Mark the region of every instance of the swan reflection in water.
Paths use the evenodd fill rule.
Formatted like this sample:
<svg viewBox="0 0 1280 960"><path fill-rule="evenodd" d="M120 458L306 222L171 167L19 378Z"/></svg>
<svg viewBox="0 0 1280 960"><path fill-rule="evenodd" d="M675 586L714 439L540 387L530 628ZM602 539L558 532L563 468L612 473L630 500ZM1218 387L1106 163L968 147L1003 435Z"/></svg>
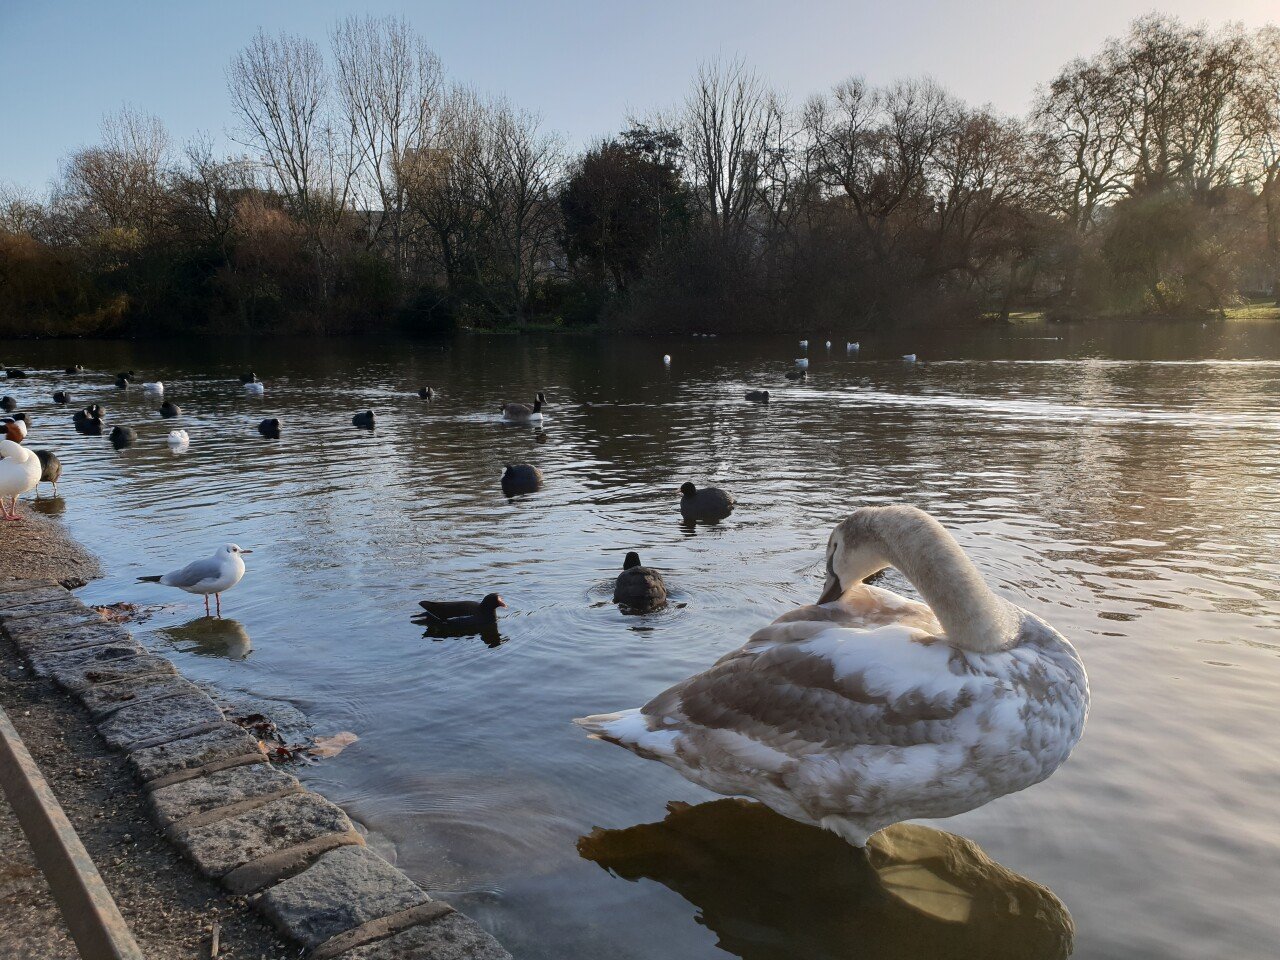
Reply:
<svg viewBox="0 0 1280 960"><path fill-rule="evenodd" d="M1071 954L1075 926L1066 908L1050 890L991 861L977 845L959 836L916 824L900 823L873 835L863 852L824 830L792 821L751 800L723 799L695 805L672 801L665 820L617 830L598 828L578 840L579 855L628 880L651 879L668 887L699 909L698 921L719 936L718 947L747 960L1058 960Z"/></svg>
<svg viewBox="0 0 1280 960"><path fill-rule="evenodd" d="M243 625L235 619L200 617L184 624L166 628L160 631L180 651L201 656L218 657L233 660L244 660L252 650L251 638Z"/></svg>

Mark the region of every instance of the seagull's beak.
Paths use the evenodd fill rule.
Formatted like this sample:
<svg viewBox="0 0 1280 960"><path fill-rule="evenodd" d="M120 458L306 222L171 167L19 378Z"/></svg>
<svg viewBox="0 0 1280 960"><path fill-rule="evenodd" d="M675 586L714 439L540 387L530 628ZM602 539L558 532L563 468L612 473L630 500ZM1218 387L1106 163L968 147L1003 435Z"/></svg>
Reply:
<svg viewBox="0 0 1280 960"><path fill-rule="evenodd" d="M254 552L252 549L241 549L240 552L242 554L250 554Z"/></svg>
<svg viewBox="0 0 1280 960"><path fill-rule="evenodd" d="M844 591L839 578L834 571L830 556L827 562L827 576L824 590L817 603L822 604L837 600L842 596Z"/></svg>

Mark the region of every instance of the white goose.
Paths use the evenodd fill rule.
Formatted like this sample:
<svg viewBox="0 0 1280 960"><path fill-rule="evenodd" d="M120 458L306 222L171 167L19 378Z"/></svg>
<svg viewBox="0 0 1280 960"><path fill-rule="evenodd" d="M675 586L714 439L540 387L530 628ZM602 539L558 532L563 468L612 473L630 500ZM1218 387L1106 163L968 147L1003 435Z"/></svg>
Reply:
<svg viewBox="0 0 1280 960"><path fill-rule="evenodd" d="M0 516L7 520L16 521L20 519L16 511L16 506L19 495L34 489L38 486L42 472L42 466L36 454L13 440L11 430L8 438L0 440ZM12 502L10 507L6 509L3 503L5 497L11 498Z"/></svg>
<svg viewBox="0 0 1280 960"><path fill-rule="evenodd" d="M875 832L900 820L953 816L1044 780L1066 760L1083 731L1089 699L1087 676L1075 649L1045 622L995 595L945 528L919 509L895 506L860 509L835 528L828 543L826 588L818 604L789 611L706 671L669 688L641 708L577 720L593 735L672 766L686 778L720 794L751 796L792 819L829 829L859 847ZM919 590L927 605L862 582L887 566L895 566Z"/></svg>

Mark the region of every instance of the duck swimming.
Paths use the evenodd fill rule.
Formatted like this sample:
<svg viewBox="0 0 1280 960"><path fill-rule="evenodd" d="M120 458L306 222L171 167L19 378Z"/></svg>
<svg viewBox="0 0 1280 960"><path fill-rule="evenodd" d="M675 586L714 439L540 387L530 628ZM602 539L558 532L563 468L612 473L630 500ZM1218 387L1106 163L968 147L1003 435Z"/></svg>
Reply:
<svg viewBox="0 0 1280 960"><path fill-rule="evenodd" d="M0 397L0 409L11 412L17 408L18 404L15 398L8 395Z"/></svg>
<svg viewBox="0 0 1280 960"><path fill-rule="evenodd" d="M736 506L736 500L731 494L719 488L712 487L699 490L692 482L685 482L680 488L681 497L680 508L683 519L688 522L713 522L727 518Z"/></svg>
<svg viewBox="0 0 1280 960"><path fill-rule="evenodd" d="M132 445L137 439L136 431L131 427L120 425L116 425L112 430L109 436L110 441L115 449L121 449Z"/></svg>
<svg viewBox="0 0 1280 960"><path fill-rule="evenodd" d="M761 403L768 403L770 399L770 394L768 390L753 390L745 392L745 398L747 401Z"/></svg>
<svg viewBox="0 0 1280 960"><path fill-rule="evenodd" d="M540 422L543 418L542 409L545 399L543 392L539 391L532 406L518 403L505 403L500 408L503 420L509 422L517 423Z"/></svg>
<svg viewBox="0 0 1280 960"><path fill-rule="evenodd" d="M428 386L424 386L419 389L418 394L419 398L427 400L433 400L435 393L434 389Z"/></svg>
<svg viewBox="0 0 1280 960"><path fill-rule="evenodd" d="M71 397L68 392L59 390L53 393L52 398L55 404L64 405L70 403Z"/></svg>
<svg viewBox="0 0 1280 960"><path fill-rule="evenodd" d="M500 481L503 494L509 497L536 492L541 488L544 479L542 471L535 466L528 464L506 464Z"/></svg>
<svg viewBox="0 0 1280 960"><path fill-rule="evenodd" d="M466 633L479 633L496 630L496 609L508 606L497 593L487 594L481 601L420 601L419 606L425 611L413 619L415 623L446 629L451 632Z"/></svg>
<svg viewBox="0 0 1280 960"><path fill-rule="evenodd" d="M667 594L664 581L659 571L642 565L638 553L632 550L625 557L622 571L616 579L613 602L635 611L647 612L661 607L667 603Z"/></svg>
<svg viewBox="0 0 1280 960"><path fill-rule="evenodd" d="M166 400L159 408L159 413L162 418L175 418L181 415L181 409L178 405Z"/></svg>
<svg viewBox="0 0 1280 960"><path fill-rule="evenodd" d="M929 515L909 506L859 509L834 529L826 549L826 586L817 604L788 611L708 669L662 692L641 708L577 720L593 735L670 766L690 780L721 794L752 796L787 817L830 830L857 847L885 826L907 819L950 817L1040 782L1065 762L1083 732L1089 701L1087 675L1073 646L1040 618L995 595L949 533ZM913 601L863 581L892 565L917 588L926 602Z"/></svg>
<svg viewBox="0 0 1280 960"><path fill-rule="evenodd" d="M281 435L281 423L279 418L273 417L262 420L258 426L258 430L261 435L270 439L280 439Z"/></svg>
<svg viewBox="0 0 1280 960"><path fill-rule="evenodd" d="M364 429L374 429L376 422L375 414L372 410L356 413L352 418L352 425Z"/></svg>

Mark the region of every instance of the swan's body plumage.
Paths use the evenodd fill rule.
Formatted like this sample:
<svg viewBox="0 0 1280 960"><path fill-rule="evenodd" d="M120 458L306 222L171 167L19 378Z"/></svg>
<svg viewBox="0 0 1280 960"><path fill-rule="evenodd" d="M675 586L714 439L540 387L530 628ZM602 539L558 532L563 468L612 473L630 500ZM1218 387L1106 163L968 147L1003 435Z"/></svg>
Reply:
<svg viewBox="0 0 1280 960"><path fill-rule="evenodd" d="M1067 758L1082 733L1088 706L1088 682L1077 651L1047 623L990 593L967 558L936 521L909 507L860 510L834 532L829 548L827 601L787 612L707 670L673 686L641 708L577 721L594 735L671 766L688 779L721 794L752 796L788 817L832 830L858 846L882 827L907 819L953 816L1044 780ZM861 582L885 565L886 554L931 602L931 606Z"/></svg>

